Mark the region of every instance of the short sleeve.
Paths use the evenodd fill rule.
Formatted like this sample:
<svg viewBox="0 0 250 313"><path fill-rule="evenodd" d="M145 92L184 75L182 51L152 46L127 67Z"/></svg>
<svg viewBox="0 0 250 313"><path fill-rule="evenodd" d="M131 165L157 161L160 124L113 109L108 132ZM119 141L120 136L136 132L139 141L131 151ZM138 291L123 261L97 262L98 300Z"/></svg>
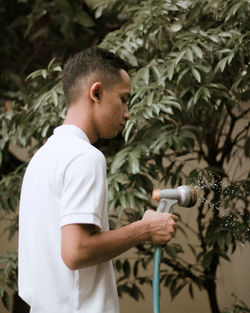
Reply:
<svg viewBox="0 0 250 313"><path fill-rule="evenodd" d="M62 180L61 197L60 224L61 227L68 224L93 224L97 226L102 230L103 229L102 220L102 215L107 201L105 196L106 180L106 165L104 156L102 154L92 153L87 155L81 155L70 161L64 171Z"/></svg>

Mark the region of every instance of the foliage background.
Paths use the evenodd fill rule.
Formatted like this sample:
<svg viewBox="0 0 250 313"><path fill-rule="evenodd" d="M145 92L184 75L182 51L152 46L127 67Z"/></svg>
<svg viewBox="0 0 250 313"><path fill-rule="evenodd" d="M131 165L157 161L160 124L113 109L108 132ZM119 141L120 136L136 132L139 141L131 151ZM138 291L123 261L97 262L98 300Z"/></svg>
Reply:
<svg viewBox="0 0 250 313"><path fill-rule="evenodd" d="M186 237L191 228L182 218L176 238L164 250L161 281L163 288L168 288L173 298L184 288L188 288L191 297L193 297L193 285L207 291L212 313L222 312L218 304L216 289L217 285L216 276L221 257L228 260L240 241L244 243L249 241L249 167L240 176L241 162L250 155L249 116L249 26L249 1L165 1L161 0L141 1L59 1L1 1L1 14L7 33L1 33L2 53L1 63L2 69L0 127L1 149L1 182L0 217L9 223L8 229L10 237L17 231L17 213L20 185L26 164L15 157L9 148L9 143L28 148L31 156L62 120L65 114L65 105L61 87L61 64L69 54L90 45L98 44L119 54L131 64L130 74L133 79L133 96L130 103L131 119L124 130L125 145L120 136L113 142L99 141L96 145L106 154L109 171L109 180L111 227L139 219L146 208L155 208L157 204L151 201L151 192L155 185L174 187L182 184L191 183L200 187L200 198L195 229L191 230L196 236L196 241L183 244L182 233ZM120 295L127 294L138 300L143 297L141 286L152 282L149 277L141 274L142 269L146 269L152 261L153 246L147 244L136 247L136 262L128 258L118 258L114 263L119 274L118 291ZM0 294L7 307L9 302L6 285L15 289L16 263L16 253L11 253L0 260L5 266L1 272ZM188 247L193 254L193 260L185 260L184 250ZM236 176L228 172L235 165L235 158L238 162L235 169ZM26 75L35 70L26 80Z"/></svg>

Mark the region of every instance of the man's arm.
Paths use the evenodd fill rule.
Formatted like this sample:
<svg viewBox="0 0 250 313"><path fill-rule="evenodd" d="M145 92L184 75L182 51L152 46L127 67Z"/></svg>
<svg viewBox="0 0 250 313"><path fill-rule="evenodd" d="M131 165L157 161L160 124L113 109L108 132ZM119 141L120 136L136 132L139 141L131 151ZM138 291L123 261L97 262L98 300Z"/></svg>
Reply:
<svg viewBox="0 0 250 313"><path fill-rule="evenodd" d="M136 245L143 242L148 241L158 244L166 244L171 238L175 231L174 227L179 217L171 214L156 212L148 209L141 220L115 230L101 232L97 232L94 225L80 224L73 224L62 226L62 236L61 253L64 263L72 270L78 269L98 264L109 260L121 254Z"/></svg>

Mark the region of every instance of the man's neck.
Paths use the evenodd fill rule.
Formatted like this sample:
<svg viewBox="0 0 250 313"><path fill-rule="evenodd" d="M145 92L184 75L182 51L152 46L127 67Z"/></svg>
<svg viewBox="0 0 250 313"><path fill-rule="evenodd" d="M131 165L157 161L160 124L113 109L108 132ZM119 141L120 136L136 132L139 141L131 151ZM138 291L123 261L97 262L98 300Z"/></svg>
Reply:
<svg viewBox="0 0 250 313"><path fill-rule="evenodd" d="M92 122L91 113L87 109L83 111L80 106L76 104L73 104L69 106L63 125L65 125L69 124L74 125L78 127L85 133L92 144L98 139L97 133L94 127L94 123Z"/></svg>

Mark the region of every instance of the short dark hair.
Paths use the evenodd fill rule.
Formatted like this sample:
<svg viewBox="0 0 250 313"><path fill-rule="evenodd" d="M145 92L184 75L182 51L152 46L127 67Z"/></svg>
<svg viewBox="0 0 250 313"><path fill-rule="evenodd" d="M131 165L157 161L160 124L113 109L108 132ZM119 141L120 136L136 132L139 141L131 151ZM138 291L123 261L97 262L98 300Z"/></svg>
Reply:
<svg viewBox="0 0 250 313"><path fill-rule="evenodd" d="M120 72L121 68L128 72L128 67L127 63L118 56L111 52L107 50L97 47L90 47L80 52L69 58L64 67L63 74L63 89L66 100L68 104L76 100L80 96L82 89L82 82L91 78L97 79L101 81L105 88L110 88L117 82L121 79Z"/></svg>

